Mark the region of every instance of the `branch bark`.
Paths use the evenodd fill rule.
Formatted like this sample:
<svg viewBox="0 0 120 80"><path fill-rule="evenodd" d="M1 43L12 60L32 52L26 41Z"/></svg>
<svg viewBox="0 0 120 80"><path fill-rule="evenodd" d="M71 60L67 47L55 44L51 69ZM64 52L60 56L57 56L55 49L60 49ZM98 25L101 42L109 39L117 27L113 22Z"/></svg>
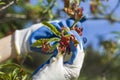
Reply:
<svg viewBox="0 0 120 80"><path fill-rule="evenodd" d="M109 20L110 22L114 21L112 22L116 22L120 23L120 18L112 18L111 16L109 17L90 17L86 19L89 20Z"/></svg>
<svg viewBox="0 0 120 80"><path fill-rule="evenodd" d="M26 20L27 18L27 16L23 14L13 14L7 13L9 14L6 14L4 18L0 19L0 23L4 23L9 21L18 19L21 20Z"/></svg>
<svg viewBox="0 0 120 80"><path fill-rule="evenodd" d="M115 12L120 5L120 0L118 0L116 5L115 6L110 12L111 13L108 13L102 17L95 17L97 16L87 18L87 20L107 20L111 22L112 24L112 22L116 22L120 23L120 18L118 17L113 17L114 12Z"/></svg>
<svg viewBox="0 0 120 80"><path fill-rule="evenodd" d="M115 7L111 10L110 14L113 14L120 5L120 0L118 0L118 1Z"/></svg>
<svg viewBox="0 0 120 80"><path fill-rule="evenodd" d="M0 7L0 12L6 9L10 6L19 1L20 0L15 0L13 1L12 1L8 4L4 6L1 8Z"/></svg>

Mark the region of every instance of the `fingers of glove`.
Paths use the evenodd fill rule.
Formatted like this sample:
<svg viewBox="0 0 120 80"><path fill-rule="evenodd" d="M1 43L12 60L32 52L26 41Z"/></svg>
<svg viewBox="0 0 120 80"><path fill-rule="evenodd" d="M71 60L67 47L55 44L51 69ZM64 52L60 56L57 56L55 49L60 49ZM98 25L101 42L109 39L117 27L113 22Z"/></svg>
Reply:
<svg viewBox="0 0 120 80"><path fill-rule="evenodd" d="M47 27L43 26L44 27L41 27L32 33L29 39L30 45L31 45L37 40L40 39L44 38L48 38L55 37L55 36ZM41 52L41 49L31 46L30 46L30 49L33 51L37 52Z"/></svg>
<svg viewBox="0 0 120 80"><path fill-rule="evenodd" d="M30 37L30 43L33 43L37 40L41 38L49 38L55 36L48 28L43 26L44 27L41 27L32 33Z"/></svg>

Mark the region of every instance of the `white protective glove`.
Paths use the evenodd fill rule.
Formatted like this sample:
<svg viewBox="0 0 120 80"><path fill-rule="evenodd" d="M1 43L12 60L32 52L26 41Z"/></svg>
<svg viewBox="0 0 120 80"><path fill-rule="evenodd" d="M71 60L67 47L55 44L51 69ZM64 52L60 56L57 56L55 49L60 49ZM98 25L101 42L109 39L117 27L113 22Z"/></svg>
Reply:
<svg viewBox="0 0 120 80"><path fill-rule="evenodd" d="M34 72L33 76L33 80L76 80L78 77L83 63L84 55L82 43L82 41L80 37L77 32L73 30L70 34L73 34L79 42L79 46L78 44L77 47L71 46L72 54L72 56L70 60L69 61L64 63L63 58L63 56L57 53L59 52L55 51L54 51L52 56L50 57L46 63L41 66ZM14 38L13 43L15 46L15 52L23 58L24 57L29 53L33 52L34 53L43 53L40 48L38 48L31 46L35 41L41 38L47 38L56 37L48 28L43 25L44 24L39 23L39 24L32 25L31 27L21 30L16 30L16 32L14 34ZM74 21L74 19L71 19L71 18L64 21L50 21L50 23L54 25L58 30L61 30L61 27L65 26L70 27L73 25ZM80 27L82 22L85 20L83 19L75 25L78 27Z"/></svg>
<svg viewBox="0 0 120 80"><path fill-rule="evenodd" d="M56 57L52 57L50 60L50 63L49 64L45 64L44 66L41 67L41 65L33 75L33 80L77 80L79 76L80 71L83 64L84 56L83 48L82 43L80 39L78 34L74 31L72 31L73 35L76 35L74 36L78 38L76 39L80 41L78 45L77 46L76 48L75 46L71 45L72 53L74 56L72 56L72 58L75 57L75 60L74 58L72 65L70 62L64 63L63 59L63 55L59 53L58 53Z"/></svg>

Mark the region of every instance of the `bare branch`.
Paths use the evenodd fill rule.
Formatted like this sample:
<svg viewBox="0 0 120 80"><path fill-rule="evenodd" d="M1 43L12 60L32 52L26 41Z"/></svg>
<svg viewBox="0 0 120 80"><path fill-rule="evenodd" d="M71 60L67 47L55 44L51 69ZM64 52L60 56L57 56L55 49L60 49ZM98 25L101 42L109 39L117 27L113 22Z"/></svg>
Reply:
<svg viewBox="0 0 120 80"><path fill-rule="evenodd" d="M120 5L120 0L118 0L118 1L115 7L111 10L110 14L113 14Z"/></svg>
<svg viewBox="0 0 120 80"><path fill-rule="evenodd" d="M9 21L18 19L21 20L26 20L27 16L23 14L13 14L7 13L9 14L6 14L4 18L0 19L0 23L9 22Z"/></svg>
<svg viewBox="0 0 120 80"><path fill-rule="evenodd" d="M95 17L97 16L87 18L87 20L107 20L111 22L116 22L120 23L120 18L111 16L113 15L113 14L117 9L120 5L120 0L118 0L117 4L115 6L110 12L110 13L107 14L102 17Z"/></svg>
<svg viewBox="0 0 120 80"><path fill-rule="evenodd" d="M1 8L0 7L0 12L4 10L18 1L20 0L14 0L16 1L11 1L10 3L6 5Z"/></svg>
<svg viewBox="0 0 120 80"><path fill-rule="evenodd" d="M4 16L7 18L15 18L22 19L26 19L26 15L22 14L11 14L9 13Z"/></svg>
<svg viewBox="0 0 120 80"><path fill-rule="evenodd" d="M120 18L116 18L108 17L90 17L92 18L87 18L87 20L107 20L111 22L111 21L120 23Z"/></svg>
<svg viewBox="0 0 120 80"><path fill-rule="evenodd" d="M48 10L52 9L54 7L56 0L52 0L51 4L49 4L45 11L43 13L44 15L47 11L48 13Z"/></svg>

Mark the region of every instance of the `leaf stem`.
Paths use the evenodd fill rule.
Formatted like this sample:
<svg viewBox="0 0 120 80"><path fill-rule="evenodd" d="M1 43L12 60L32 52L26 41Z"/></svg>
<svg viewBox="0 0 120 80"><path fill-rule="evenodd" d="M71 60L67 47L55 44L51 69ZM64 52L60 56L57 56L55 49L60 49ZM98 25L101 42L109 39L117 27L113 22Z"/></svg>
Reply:
<svg viewBox="0 0 120 80"><path fill-rule="evenodd" d="M78 21L79 20L75 20L74 24L73 22L72 28L74 28L76 25Z"/></svg>
<svg viewBox="0 0 120 80"><path fill-rule="evenodd" d="M84 17L83 15L80 19L76 19L72 26L73 30L74 29L77 23L78 22Z"/></svg>

